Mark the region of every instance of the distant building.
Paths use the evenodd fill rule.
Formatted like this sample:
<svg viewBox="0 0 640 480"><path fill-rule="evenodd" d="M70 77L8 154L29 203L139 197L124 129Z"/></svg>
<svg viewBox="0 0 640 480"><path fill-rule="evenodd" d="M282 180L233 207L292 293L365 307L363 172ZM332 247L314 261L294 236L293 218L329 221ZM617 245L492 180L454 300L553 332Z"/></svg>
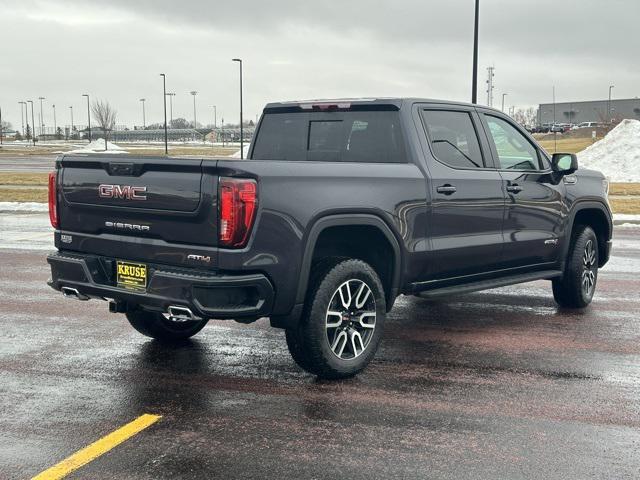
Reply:
<svg viewBox="0 0 640 480"><path fill-rule="evenodd" d="M640 98L633 99L612 99L610 104L608 100L588 101L566 102L558 103L540 104L538 112L538 125L547 124L558 123L567 123L578 124L584 122L597 122L601 123L618 122L624 119L640 119Z"/></svg>
<svg viewBox="0 0 640 480"><path fill-rule="evenodd" d="M2 129L1 134L3 139L15 139L18 133L16 130L10 129Z"/></svg>

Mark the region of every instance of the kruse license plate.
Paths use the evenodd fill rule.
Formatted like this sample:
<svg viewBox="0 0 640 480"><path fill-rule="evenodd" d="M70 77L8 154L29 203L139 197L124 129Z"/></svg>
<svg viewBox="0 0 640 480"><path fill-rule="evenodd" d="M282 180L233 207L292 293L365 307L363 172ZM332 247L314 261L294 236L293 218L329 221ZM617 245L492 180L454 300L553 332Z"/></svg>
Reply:
<svg viewBox="0 0 640 480"><path fill-rule="evenodd" d="M117 261L117 286L123 288L135 290L146 290L147 282L147 266L144 264L121 261Z"/></svg>

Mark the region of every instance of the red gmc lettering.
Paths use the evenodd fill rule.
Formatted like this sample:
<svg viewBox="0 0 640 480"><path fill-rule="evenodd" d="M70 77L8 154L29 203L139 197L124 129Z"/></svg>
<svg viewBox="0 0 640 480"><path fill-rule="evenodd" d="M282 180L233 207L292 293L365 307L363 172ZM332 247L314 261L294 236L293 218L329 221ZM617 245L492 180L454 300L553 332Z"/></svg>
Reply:
<svg viewBox="0 0 640 480"><path fill-rule="evenodd" d="M147 187L132 186L126 185L121 185L101 184L98 188L99 196L102 198L112 198L134 200L145 200L148 198L143 194L147 191Z"/></svg>

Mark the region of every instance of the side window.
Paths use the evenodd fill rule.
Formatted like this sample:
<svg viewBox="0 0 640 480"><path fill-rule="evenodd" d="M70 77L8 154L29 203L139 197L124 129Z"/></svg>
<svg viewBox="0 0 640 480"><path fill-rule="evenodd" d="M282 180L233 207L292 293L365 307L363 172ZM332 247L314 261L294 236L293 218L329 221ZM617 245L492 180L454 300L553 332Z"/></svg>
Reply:
<svg viewBox="0 0 640 480"><path fill-rule="evenodd" d="M454 168L484 168L484 163L476 131L469 113L465 112L436 110L423 110L422 114L427 127L433 152L436 158L443 163Z"/></svg>
<svg viewBox="0 0 640 480"><path fill-rule="evenodd" d="M489 128L491 139L494 143L501 169L526 170L536 170L540 169L540 163L537 150L524 135L519 132L516 128L506 121L497 117L484 115Z"/></svg>

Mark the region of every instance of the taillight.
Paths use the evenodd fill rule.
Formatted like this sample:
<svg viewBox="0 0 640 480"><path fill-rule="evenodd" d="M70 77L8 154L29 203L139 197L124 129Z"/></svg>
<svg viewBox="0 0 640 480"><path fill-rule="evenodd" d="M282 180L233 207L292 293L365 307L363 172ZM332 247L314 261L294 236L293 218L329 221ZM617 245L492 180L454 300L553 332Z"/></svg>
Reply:
<svg viewBox="0 0 640 480"><path fill-rule="evenodd" d="M245 246L249 238L257 210L257 185L256 180L221 177L219 185L219 242L221 246L240 248Z"/></svg>
<svg viewBox="0 0 640 480"><path fill-rule="evenodd" d="M57 172L50 172L48 179L48 201L49 213L50 221L52 226L57 229L59 225L58 209L57 202Z"/></svg>

